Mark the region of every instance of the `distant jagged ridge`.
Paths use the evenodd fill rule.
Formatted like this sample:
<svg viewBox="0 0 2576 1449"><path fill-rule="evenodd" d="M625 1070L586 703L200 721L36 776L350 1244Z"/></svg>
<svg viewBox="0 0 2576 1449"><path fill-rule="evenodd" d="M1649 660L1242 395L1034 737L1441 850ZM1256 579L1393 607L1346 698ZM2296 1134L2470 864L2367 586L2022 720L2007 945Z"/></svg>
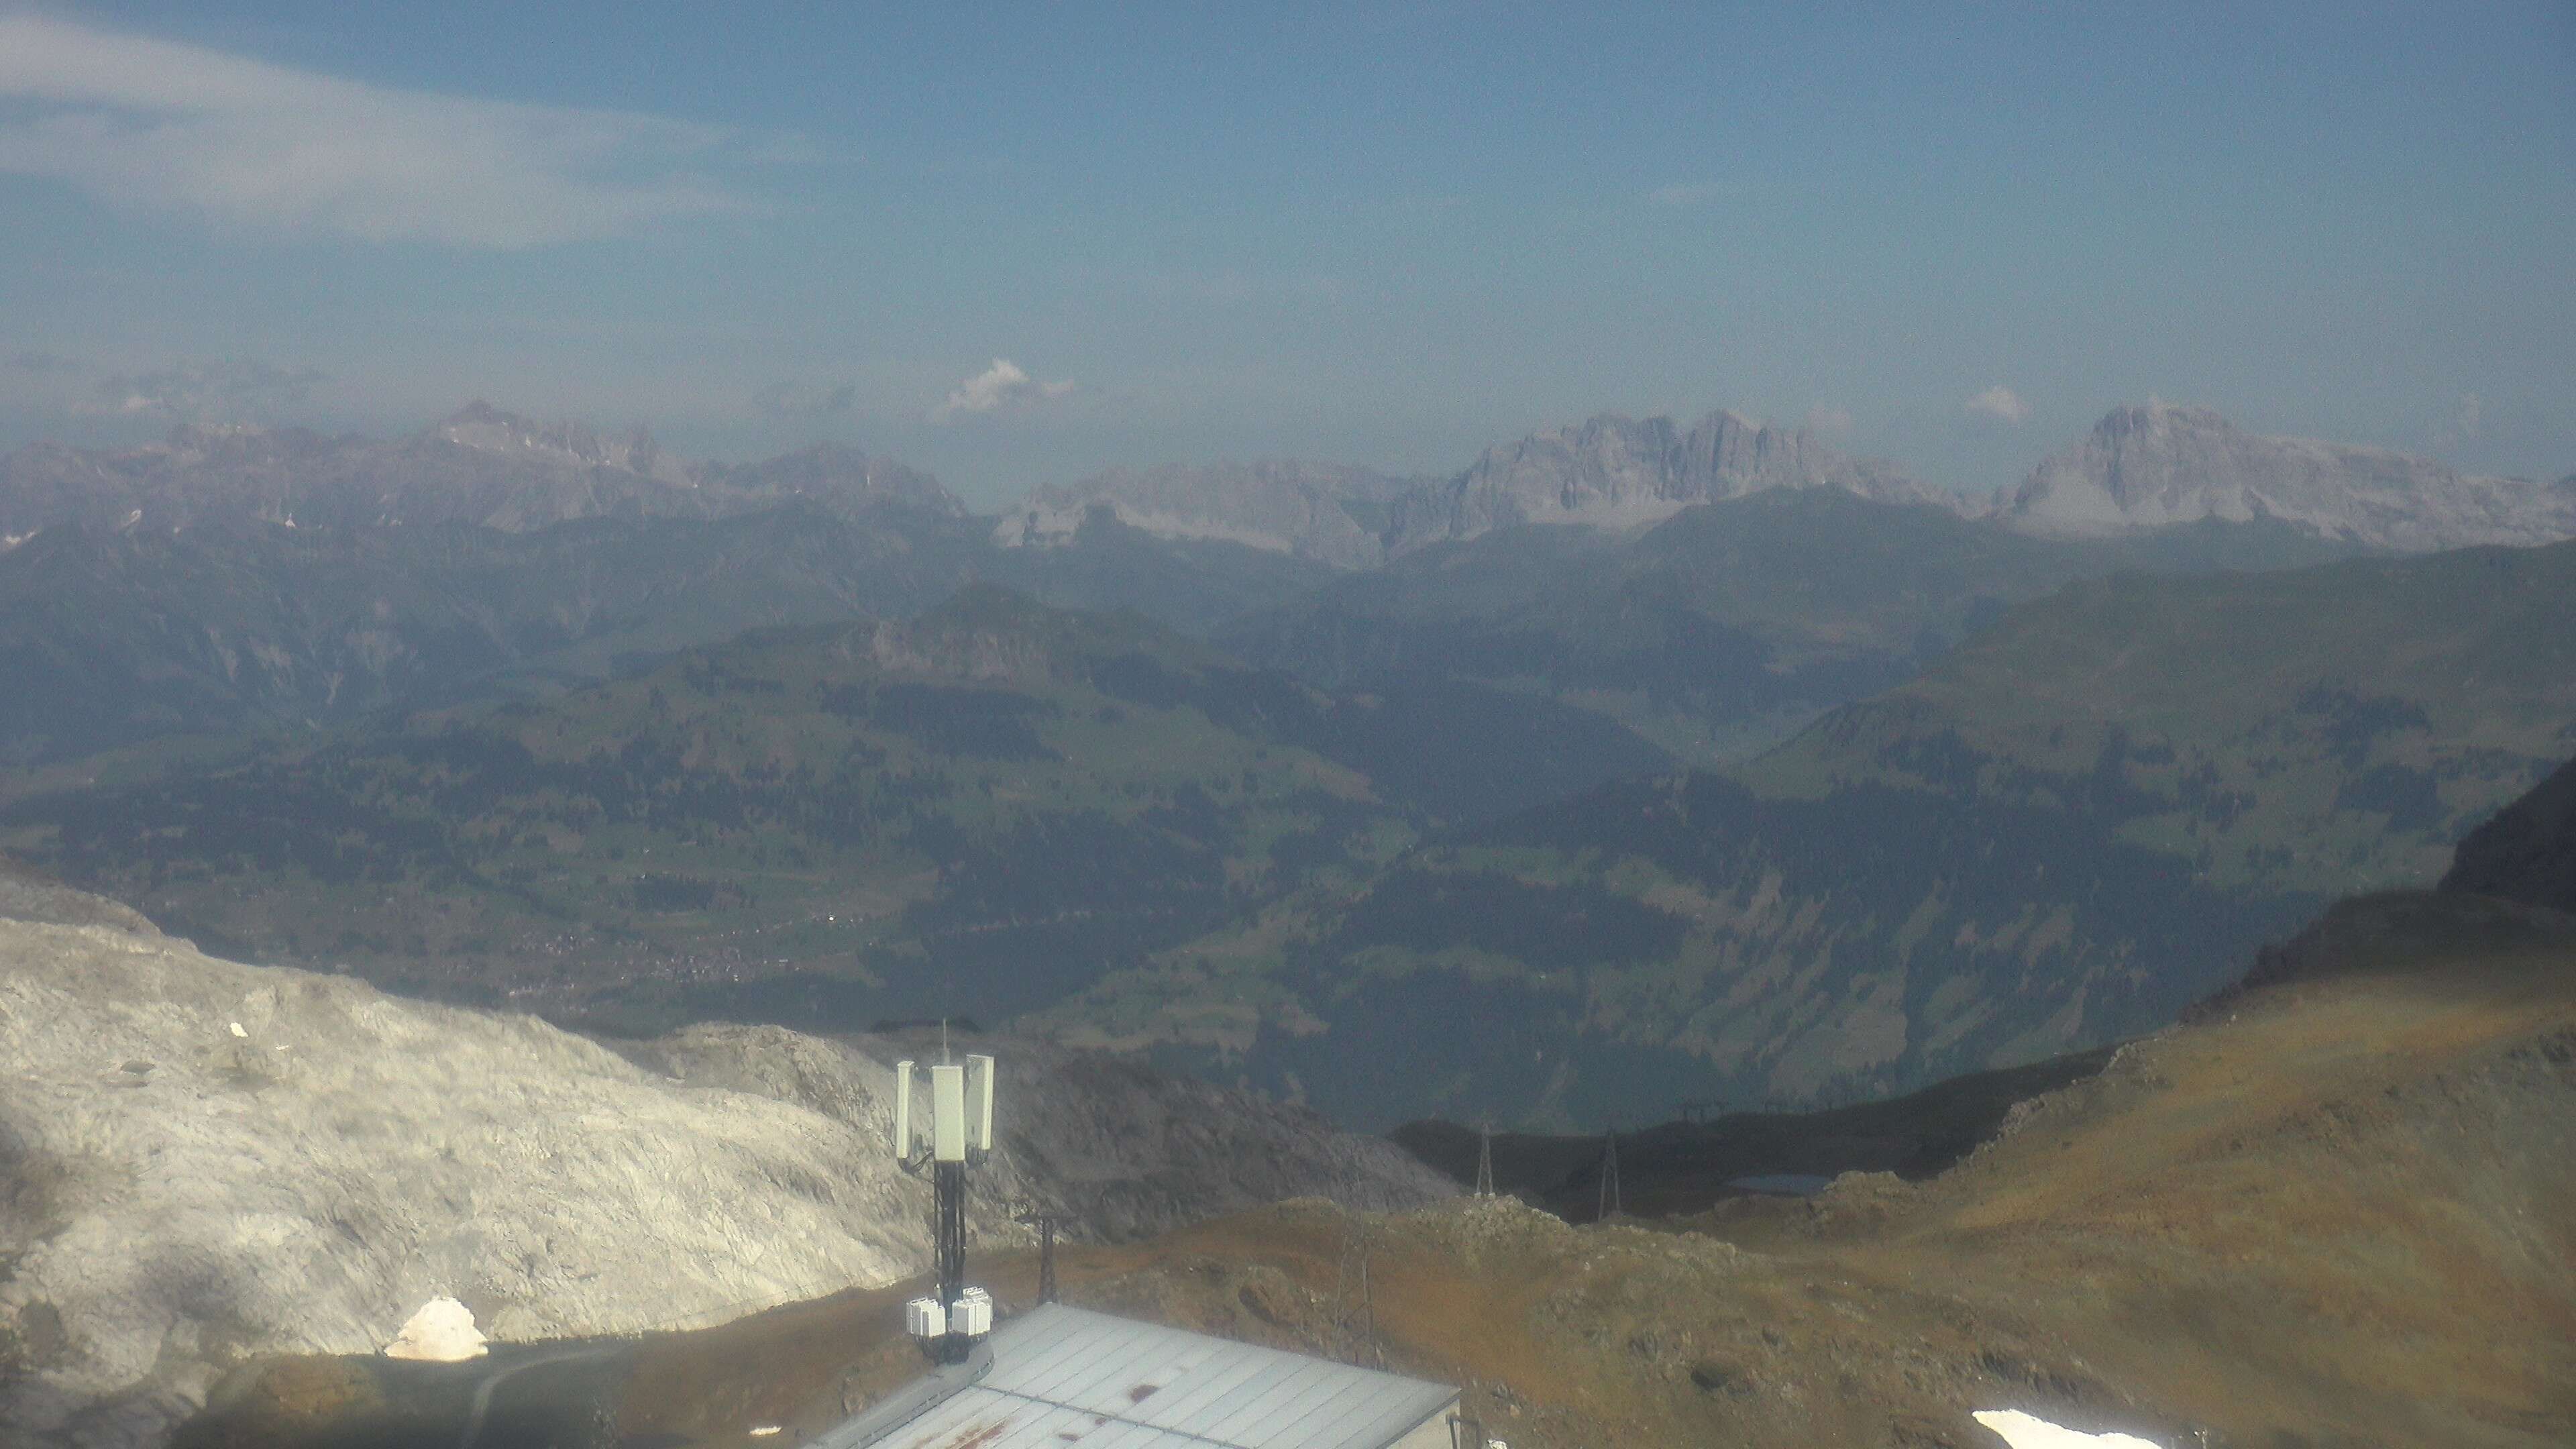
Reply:
<svg viewBox="0 0 2576 1449"><path fill-rule="evenodd" d="M614 439L577 424L544 424L477 402L422 432L389 441L350 435L329 437L300 428L180 427L162 445L106 451L37 443L0 458L0 538L10 546L45 530L74 526L162 531L229 519L305 527L464 524L518 532L591 516L718 519L803 499L843 513L890 502L954 518L964 505L927 474L831 442L744 466L691 462L663 452L643 430Z"/></svg>
<svg viewBox="0 0 2576 1449"><path fill-rule="evenodd" d="M2576 536L2576 476L2553 483L2463 474L2433 460L2384 449L2252 434L2207 408L2156 403L2114 409L2084 438L2044 460L2016 489L1998 491L1996 513L2008 525L2039 534L2088 535L2201 521L2279 519L2320 535L2391 550L2422 551L2477 545L2536 545Z"/></svg>
<svg viewBox="0 0 2576 1449"><path fill-rule="evenodd" d="M1886 502L1927 503L1962 512L1961 500L1916 483L1890 464L1845 456L1806 430L1771 426L1722 410L1685 429L1666 416L1638 420L1610 412L1488 449L1470 468L1452 476L1403 478L1349 465L1294 461L1112 471L1064 487L1042 487L1002 518L993 537L1005 547L1066 542L1096 508L1158 537L1226 540L1352 569L1364 569L1441 541L1467 539L1520 524L1561 523L1616 530L1656 523L1693 504L1727 500L1773 488L1831 487Z"/></svg>
<svg viewBox="0 0 2576 1449"><path fill-rule="evenodd" d="M1653 523L1694 504L1726 500L1773 488L1832 487L1880 501L1960 507L1959 499L1913 481L1891 464L1844 455L1805 429L1788 429L1718 410L1684 431L1666 416L1638 420L1610 412L1490 449L1471 467L1452 481L1410 491L1395 504L1386 537L1390 555L1523 523L1568 523L1617 528Z"/></svg>
<svg viewBox="0 0 2576 1449"><path fill-rule="evenodd" d="M1435 480L1397 477L1354 466L1294 459L1200 466L1167 465L1140 470L1115 469L1072 484L1037 488L1020 506L1005 511L994 532L994 541L1005 548L1069 543L1095 508L1105 510L1126 525L1160 537L1230 542L1349 569L1375 568L1385 557L1384 529L1387 510L1396 500Z"/></svg>

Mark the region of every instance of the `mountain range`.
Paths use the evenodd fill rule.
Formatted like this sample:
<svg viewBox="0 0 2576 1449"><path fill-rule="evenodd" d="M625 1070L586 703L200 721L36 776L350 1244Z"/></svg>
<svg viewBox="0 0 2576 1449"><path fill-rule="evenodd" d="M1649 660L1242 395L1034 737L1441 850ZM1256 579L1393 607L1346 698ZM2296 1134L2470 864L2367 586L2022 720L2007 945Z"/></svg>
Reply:
<svg viewBox="0 0 2576 1449"><path fill-rule="evenodd" d="M1003 546L1043 544L1068 537L1089 509L1105 508L1130 525L1169 538L1224 538L1349 569L1368 569L1432 546L1540 524L1619 533L1651 527L1690 507L1777 490L1827 490L1880 502L1924 506L2023 533L2082 538L2202 523L2270 522L2314 538L2368 550L2419 551L2489 544L2535 544L2576 536L2576 474L2555 483L2463 474L2432 460L2390 450L2250 434L2208 408L2155 403L2114 408L2085 436L2045 459L2020 483L1978 500L1920 484L1895 464L1846 455L1813 430L1768 424L1720 410L1685 428L1671 419L1605 413L1493 447L1455 476L1405 479L1347 466L1296 461L1107 472L1068 486L1039 488L996 527Z"/></svg>
<svg viewBox="0 0 2576 1449"><path fill-rule="evenodd" d="M2113 409L2086 438L2044 460L2018 488L1997 494L1994 511L2013 527L2044 533L2082 535L2217 520L2275 519L2310 533L2374 548L2413 551L2493 544L2530 545L2576 536L2576 475L2552 483L2462 474L2431 460L2390 450L2249 434L2208 408L2154 404Z"/></svg>
<svg viewBox="0 0 2576 1449"><path fill-rule="evenodd" d="M1719 413L1690 428L1607 416L1496 448L1447 481L1303 464L1105 474L1001 520L972 515L923 474L832 447L729 468L477 406L406 440L188 429L161 447L100 454L40 446L0 460L0 662L23 687L0 694L0 842L235 954L355 968L408 991L535 1004L642 1031L705 1014L848 1025L932 1011L1045 1016L1053 1028L1384 1122L1443 1108L1587 1121L1646 1091L1824 1099L2097 1041L2177 1009L2225 958L2342 890L2428 880L2455 834L2569 752L2567 546L2414 553L2490 493L2518 537L2551 533L2553 490L2457 477L2408 494L2379 453L2251 439L2196 409L2123 410L2008 503L1980 512L1802 434ZM2086 478L2135 526L2060 528L2052 511ZM1490 1040L1453 1026L1480 1011L1516 1023Z"/></svg>
<svg viewBox="0 0 2576 1449"><path fill-rule="evenodd" d="M942 514L962 514L962 505L926 474L831 443L749 465L692 464L662 452L644 432L613 440L574 424L543 425L478 402L419 434L392 440L231 426L182 426L161 445L119 450L80 450L42 443L0 457L0 539L21 540L46 530L73 527L168 531L220 520L257 521L285 527L423 527L455 522L516 533L570 520L603 517L721 518L803 499L840 512L891 502Z"/></svg>

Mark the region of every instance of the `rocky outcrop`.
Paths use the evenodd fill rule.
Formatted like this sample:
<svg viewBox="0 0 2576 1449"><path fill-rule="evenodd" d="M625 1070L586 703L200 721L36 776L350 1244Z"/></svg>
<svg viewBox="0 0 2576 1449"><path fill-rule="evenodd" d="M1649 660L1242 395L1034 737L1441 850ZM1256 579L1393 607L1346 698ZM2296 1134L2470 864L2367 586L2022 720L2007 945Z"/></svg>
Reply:
<svg viewBox="0 0 2576 1449"><path fill-rule="evenodd" d="M924 1043L820 1040L777 1029L705 1026L617 1051L527 1017L440 1007L388 996L346 977L227 963L103 908L78 921L54 888L34 881L0 902L37 918L0 921L0 1420L39 1443L150 1443L196 1406L220 1368L251 1353L374 1351L429 1298L455 1296L498 1341L704 1323L781 1300L894 1280L926 1266L928 1187L887 1160L889 1060ZM992 1043L1005 1071L1001 1147L970 1198L971 1228L986 1245L1018 1240L1011 1210L1028 1200L1073 1210L1079 1235L1122 1237L1293 1193L1324 1193L1372 1207L1424 1202L1449 1189L1391 1145L1344 1137L1305 1112L1066 1054Z"/></svg>
<svg viewBox="0 0 2576 1449"><path fill-rule="evenodd" d="M1384 560L1383 515L1390 502L1428 480L1402 479L1346 465L1289 460L1192 467L1172 465L1140 470L1116 469L1070 485L1040 487L1020 507L1006 511L994 530L994 542L1004 547L1055 546L1071 542L1094 509L1103 509L1124 524L1161 538L1231 542L1348 569L1372 568Z"/></svg>
<svg viewBox="0 0 2576 1449"><path fill-rule="evenodd" d="M40 443L0 458L0 539L24 539L51 528L175 530L211 523L253 521L296 527L432 526L457 523L522 532L573 519L600 517L726 518L803 498L845 515L888 502L958 516L964 507L926 474L829 443L761 462L735 466L689 462L661 450L642 429L618 439L572 423L541 424L478 402L416 435L390 440L238 426L177 428L162 445L104 451Z"/></svg>
<svg viewBox="0 0 2576 1449"><path fill-rule="evenodd" d="M1395 503L1386 534L1388 553L1398 554L1444 540L1469 538L1516 524L1566 523L1616 529L1652 524L1692 505L1734 498L1772 488L1833 487L1879 500L1956 506L1958 501L1909 480L1888 464L1845 456L1806 430L1774 427L1721 410L1683 432L1671 418L1632 419L1611 413L1491 449L1455 480L1411 490Z"/></svg>
<svg viewBox="0 0 2576 1449"><path fill-rule="evenodd" d="M2238 428L2212 410L2159 403L2113 409L2087 437L2043 461L2017 489L1996 497L1998 514L2007 524L2033 533L2081 536L2197 522L2276 519L2318 535L2391 550L2416 551L2491 544L2533 545L2576 536L2576 487L2462 474L2431 460L2383 449L2256 435Z"/></svg>

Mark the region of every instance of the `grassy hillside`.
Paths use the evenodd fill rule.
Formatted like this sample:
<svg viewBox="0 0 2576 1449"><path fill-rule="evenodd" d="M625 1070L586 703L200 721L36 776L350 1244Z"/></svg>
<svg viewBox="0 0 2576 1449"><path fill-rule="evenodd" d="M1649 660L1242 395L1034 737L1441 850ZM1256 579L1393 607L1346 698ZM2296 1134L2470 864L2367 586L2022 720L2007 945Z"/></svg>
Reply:
<svg viewBox="0 0 2576 1449"><path fill-rule="evenodd" d="M410 989L613 1012L642 1026L687 1013L740 1014L837 1025L946 1012L992 1020L1056 1000L1108 967L1213 928L1231 913L1295 886L1354 877L1440 824L1662 764L1661 755L1594 715L1446 687L1344 699L1253 670L1136 617L1054 612L1002 591L977 587L914 623L852 623L771 629L549 699L426 711L317 739L251 742L237 754L22 794L0 806L0 840L21 857L145 908L177 930L252 958L346 965Z"/></svg>
<svg viewBox="0 0 2576 1449"><path fill-rule="evenodd" d="M2447 864L2451 842L2576 749L2576 543L2533 549L2487 549L2228 578L2187 587L2135 576L2078 584L2005 620L1916 680L1830 718L1743 772L1767 795L1816 796L1877 782L1948 797L2082 813L2115 828L2121 839L2182 860L2219 887L2296 888L2330 894L2431 881Z"/></svg>
<svg viewBox="0 0 2576 1449"><path fill-rule="evenodd" d="M1322 884L1105 982L1056 1013L1068 1032L1259 1081L1376 1126L1426 1114L1588 1126L1681 1098L1808 1102L1900 1090L1974 1068L2022 1063L2150 1029L2230 977L2252 950L2342 891L2432 883L2459 833L2523 791L2576 744L2576 546L2344 563L2290 573L2088 582L2014 611L1907 686L1835 713L1738 774L1616 784L1422 845L1354 889ZM1214 1000L1247 1003L1260 1024L1210 1014Z"/></svg>

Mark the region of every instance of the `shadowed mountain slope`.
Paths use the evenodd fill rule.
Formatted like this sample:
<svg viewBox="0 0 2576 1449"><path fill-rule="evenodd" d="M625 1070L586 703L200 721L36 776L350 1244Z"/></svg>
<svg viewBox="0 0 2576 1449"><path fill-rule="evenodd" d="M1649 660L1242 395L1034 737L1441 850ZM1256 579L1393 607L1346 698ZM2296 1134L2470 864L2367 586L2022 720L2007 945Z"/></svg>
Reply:
<svg viewBox="0 0 2576 1449"><path fill-rule="evenodd" d="M2474 892L2576 913L2576 761L2571 761L2518 801L2469 833L2461 842L2441 887L2446 891Z"/></svg>
<svg viewBox="0 0 2576 1449"><path fill-rule="evenodd" d="M1233 912L1314 878L1352 876L1443 823L1476 819L1666 763L1659 753L1596 715L1441 683L1373 696L1333 696L1239 663L1138 617L1063 613L981 586L916 620L774 628L547 699L424 711L315 738L247 742L232 754L20 792L0 805L0 833L27 859L144 906L195 937L267 959L354 966L379 980L435 995L609 1011L637 1027L708 1014L848 1026L887 1016L1009 1016L1085 986L1105 968L1213 928Z"/></svg>
<svg viewBox="0 0 2576 1449"><path fill-rule="evenodd" d="M344 724L395 704L419 704L472 691L527 692L605 676L625 656L653 657L757 626L919 612L971 578L976 549L971 531L939 516L885 504L851 518L800 505L714 521L587 519L519 533L453 524L395 528L294 528L227 519L180 530L49 529L0 557L0 667L17 685L0 696L0 757L23 763L71 757L157 737Z"/></svg>

